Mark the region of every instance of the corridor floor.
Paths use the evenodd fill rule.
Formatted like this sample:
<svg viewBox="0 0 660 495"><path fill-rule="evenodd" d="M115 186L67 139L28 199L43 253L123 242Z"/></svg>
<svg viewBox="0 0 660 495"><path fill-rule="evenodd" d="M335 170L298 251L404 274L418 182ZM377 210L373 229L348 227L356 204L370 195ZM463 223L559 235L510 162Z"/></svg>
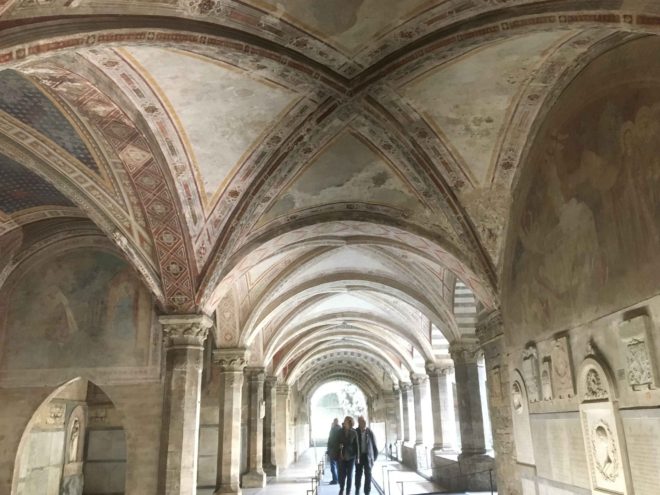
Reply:
<svg viewBox="0 0 660 495"><path fill-rule="evenodd" d="M324 454L325 448L311 448L294 464L281 472L277 480L269 479L269 483L264 489L243 489L243 495L306 495L311 486L311 478ZM399 463L395 461L378 461L374 466L373 470L374 478L383 487L383 476L384 472L389 479L391 491L385 490L386 494L401 494L401 486L403 481L403 495L413 495L442 490L439 486L426 480L415 472L408 471ZM337 495L339 491L338 485L328 485L331 478L329 470L326 466L323 480L319 489L318 495ZM377 495L378 491L374 488L371 495Z"/></svg>

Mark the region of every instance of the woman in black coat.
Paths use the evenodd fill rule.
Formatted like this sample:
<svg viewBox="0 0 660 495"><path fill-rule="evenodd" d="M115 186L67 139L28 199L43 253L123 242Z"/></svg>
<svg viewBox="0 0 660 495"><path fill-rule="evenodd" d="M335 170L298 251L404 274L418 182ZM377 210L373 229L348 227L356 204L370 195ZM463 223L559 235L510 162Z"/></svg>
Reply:
<svg viewBox="0 0 660 495"><path fill-rule="evenodd" d="M358 450L357 434L353 428L354 422L352 416L346 416L341 429L338 434L337 439L339 446L339 482L340 488L339 495L350 495L353 479L353 471ZM346 487L346 492L343 491Z"/></svg>

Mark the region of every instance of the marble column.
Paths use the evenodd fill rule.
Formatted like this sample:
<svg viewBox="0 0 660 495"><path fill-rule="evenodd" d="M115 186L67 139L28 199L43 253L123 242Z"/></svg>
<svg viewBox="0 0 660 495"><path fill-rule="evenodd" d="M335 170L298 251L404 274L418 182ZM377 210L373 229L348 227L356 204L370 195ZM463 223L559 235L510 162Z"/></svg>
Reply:
<svg viewBox="0 0 660 495"><path fill-rule="evenodd" d="M446 450L450 450L452 446L450 433L453 429L450 423L455 420L451 410L452 402L448 395L449 385L448 380L450 368L448 366L441 368L436 363L428 362L426 365L426 370L429 380L431 401L433 417L434 441L433 451Z"/></svg>
<svg viewBox="0 0 660 495"><path fill-rule="evenodd" d="M412 384L403 382L401 382L400 387L402 399L403 427L403 440L404 444L408 445L411 443L412 421L414 418L414 413L412 410L413 406L412 389Z"/></svg>
<svg viewBox="0 0 660 495"><path fill-rule="evenodd" d="M242 395L244 377L243 372L247 362L247 354L245 349L235 348L214 350L213 357L214 363L219 367L220 387L219 401L220 405L220 410L218 444L218 457L217 478L215 495L226 494L242 494L239 484L241 449L241 429Z"/></svg>
<svg viewBox="0 0 660 495"><path fill-rule="evenodd" d="M201 379L203 364L203 348L212 320L204 315L166 315L159 318L164 335L165 359L165 372L161 443L161 449L166 450L161 457L161 474L159 478L159 493L166 495L192 495L196 494L200 419Z"/></svg>
<svg viewBox="0 0 660 495"><path fill-rule="evenodd" d="M414 405L415 435L415 445L422 445L424 442L425 431L423 410L425 394L426 381L427 377L425 375L411 374L412 389Z"/></svg>
<svg viewBox="0 0 660 495"><path fill-rule="evenodd" d="M263 488L266 483L266 477L263 467L263 433L264 393L265 369L260 367L246 368L249 382L249 413L248 436L248 472L242 476L242 486L245 488Z"/></svg>
<svg viewBox="0 0 660 495"><path fill-rule="evenodd" d="M276 376L268 376L265 378L264 389L265 411L263 423L264 424L263 431L264 438L263 447L263 469L268 476L278 476L278 468L276 462L276 428L275 423L276 413L275 409L276 405L276 398L277 392L276 388L277 380Z"/></svg>
<svg viewBox="0 0 660 495"><path fill-rule="evenodd" d="M500 312L491 310L479 314L476 332L484 353L487 375L488 402L493 438L493 446L496 456L495 468L499 493L522 493L521 478L517 466L515 442L513 430L513 413L509 393L510 387L509 356L506 350L502 320Z"/></svg>
<svg viewBox="0 0 660 495"><path fill-rule="evenodd" d="M482 415L482 408L479 383L478 354L479 348L476 342L456 342L451 345L449 350L454 363L459 418L461 437L461 457L484 455L486 451L485 446L484 423Z"/></svg>
<svg viewBox="0 0 660 495"><path fill-rule="evenodd" d="M278 384L276 387L276 417L275 422L277 443L276 444L276 463L278 467L283 468L287 467L289 463L289 413L288 408L289 386L285 384Z"/></svg>

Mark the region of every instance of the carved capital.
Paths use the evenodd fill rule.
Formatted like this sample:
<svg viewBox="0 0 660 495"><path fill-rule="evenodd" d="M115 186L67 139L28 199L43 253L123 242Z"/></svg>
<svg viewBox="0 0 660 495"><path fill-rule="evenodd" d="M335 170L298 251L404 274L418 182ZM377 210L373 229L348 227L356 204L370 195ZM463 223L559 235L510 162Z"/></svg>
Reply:
<svg viewBox="0 0 660 495"><path fill-rule="evenodd" d="M265 368L261 367L245 367L245 373L248 377L251 382L258 382L265 383Z"/></svg>
<svg viewBox="0 0 660 495"><path fill-rule="evenodd" d="M425 365L426 374L430 377L439 377L444 375L448 375L451 371L452 367L449 363L439 363L428 361Z"/></svg>
<svg viewBox="0 0 660 495"><path fill-rule="evenodd" d="M213 323L212 319L205 315L164 315L159 318L164 336L164 341L166 349L181 347L194 347L203 348L204 342Z"/></svg>
<svg viewBox="0 0 660 495"><path fill-rule="evenodd" d="M422 374L411 373L410 376L411 381L413 386L419 386L423 384L427 379L427 376Z"/></svg>
<svg viewBox="0 0 660 495"><path fill-rule="evenodd" d="M465 342L461 341L452 343L449 348L449 352L455 365L464 364L476 364L478 360L480 347L476 342Z"/></svg>
<svg viewBox="0 0 660 495"><path fill-rule="evenodd" d="M487 312L482 312L478 315L478 319L476 327L476 334L479 340L482 345L503 336L503 322L501 312L498 310L491 310Z"/></svg>
<svg viewBox="0 0 660 495"><path fill-rule="evenodd" d="M288 395L290 389L289 385L280 383L279 382L276 386L276 390L278 395Z"/></svg>
<svg viewBox="0 0 660 495"><path fill-rule="evenodd" d="M399 383L399 387L402 392L407 392L411 390L412 388L412 383L404 382L400 381Z"/></svg>
<svg viewBox="0 0 660 495"><path fill-rule="evenodd" d="M220 367L221 372L243 372L243 371L247 365L247 350L242 348L227 348L225 349L218 349L213 351L213 362Z"/></svg>

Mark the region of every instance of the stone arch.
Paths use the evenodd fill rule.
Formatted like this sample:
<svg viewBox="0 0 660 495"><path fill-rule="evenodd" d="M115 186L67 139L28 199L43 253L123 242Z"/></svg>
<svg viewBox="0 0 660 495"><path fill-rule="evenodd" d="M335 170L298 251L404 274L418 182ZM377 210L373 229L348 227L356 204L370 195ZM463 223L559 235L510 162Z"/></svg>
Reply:
<svg viewBox="0 0 660 495"><path fill-rule="evenodd" d="M45 489L69 495L82 495L85 483L93 490L125 491L126 479L126 469L116 469L119 461L127 464L125 432L121 415L107 412L109 408L115 409L115 404L104 391L85 378L77 377L55 388L37 408L24 429L17 448L11 487L11 495L27 495ZM108 441L111 435L115 435L116 452L99 454L99 440ZM44 459L38 460L32 458L40 452L46 453L47 465L43 465ZM94 470L85 470L86 461L95 461ZM112 465L107 463L110 458Z"/></svg>

